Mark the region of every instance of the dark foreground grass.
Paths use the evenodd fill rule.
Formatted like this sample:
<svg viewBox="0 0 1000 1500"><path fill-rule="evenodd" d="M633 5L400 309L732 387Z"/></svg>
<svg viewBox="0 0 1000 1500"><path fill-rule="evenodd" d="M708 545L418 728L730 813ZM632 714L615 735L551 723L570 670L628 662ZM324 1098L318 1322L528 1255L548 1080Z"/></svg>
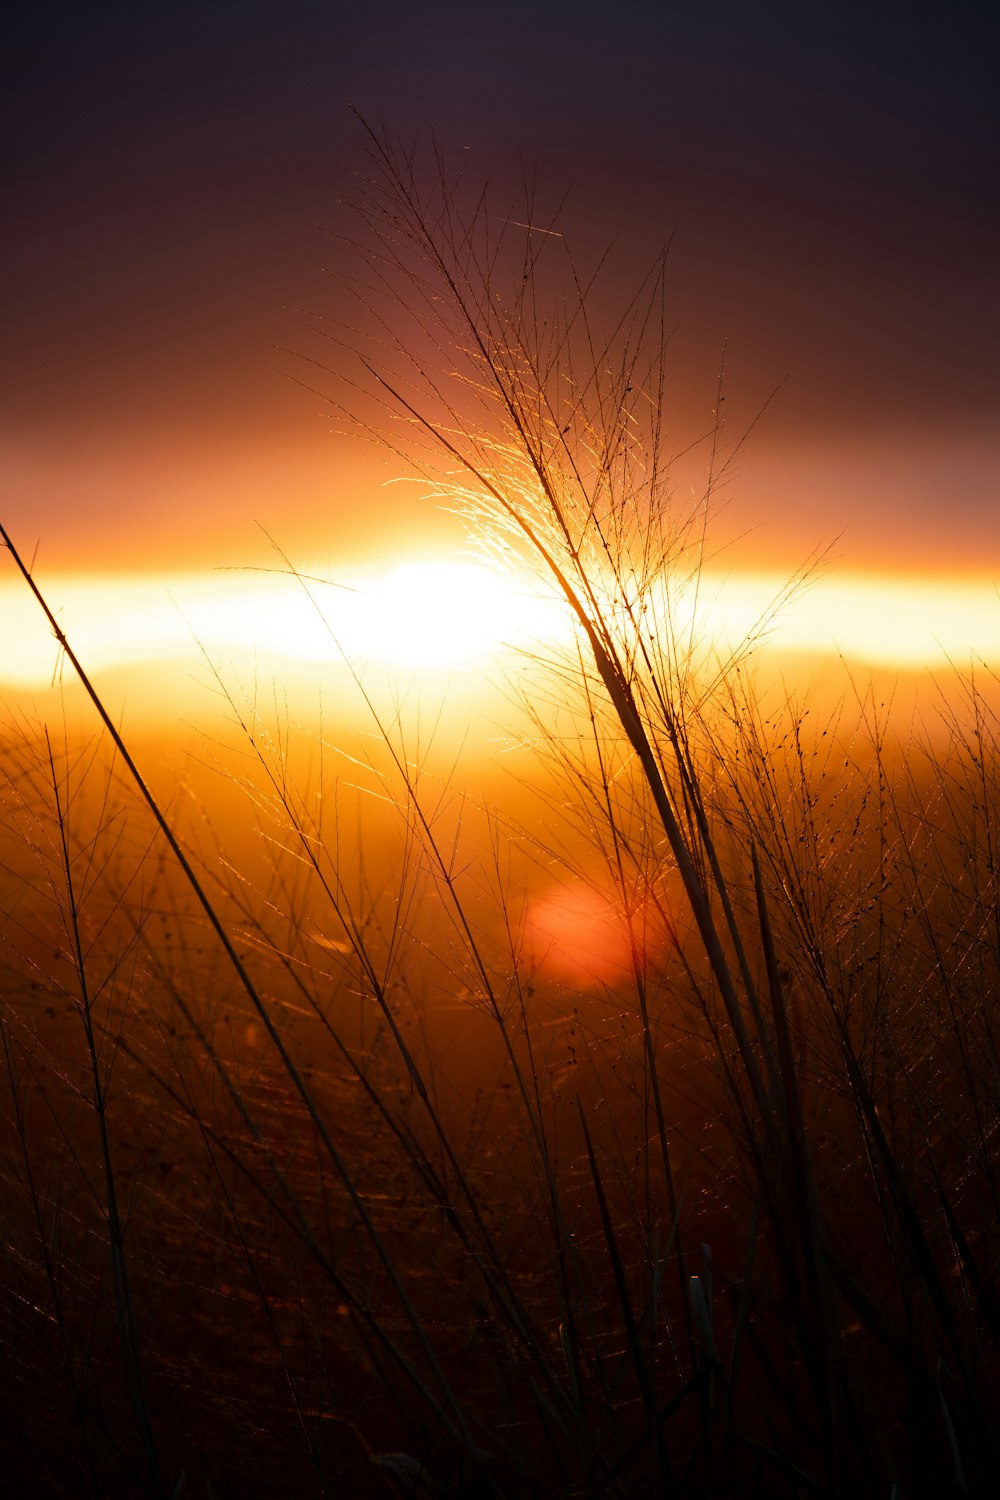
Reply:
<svg viewBox="0 0 1000 1500"><path fill-rule="evenodd" d="M184 810L150 794L112 721L89 743L18 729L5 737L2 1239L3 1465L14 1488L28 1494L552 1496L987 1495L996 1491L998 1077L994 1008L999 968L996 717L975 679L956 681L944 742L892 744L871 703L818 724L789 702L767 712L742 663L700 653L678 607L678 587L697 579L702 512L678 516L664 461L662 266L604 335L571 260L557 302L541 251L562 241L529 229L516 254L477 198L462 217L458 190L422 191L412 158L373 136L370 174L359 183L371 249L363 309L382 331L363 360L365 421L384 400L407 458L503 558L515 552L563 599L576 631L576 654L539 666L528 700L539 803L532 817L484 808L355 682L371 728L364 757L328 749L319 777L298 774L294 737L230 697L246 743L245 806L262 828L257 857L221 858ZM596 892L556 967L531 917L543 875L546 889ZM707 507L725 470L717 428L708 437Z"/></svg>
<svg viewBox="0 0 1000 1500"><path fill-rule="evenodd" d="M717 724L711 820L760 1020L744 1000L751 1075L669 860L638 828L641 789L580 741L574 753L605 801L603 872L566 821L558 866L554 790L531 839L436 792L433 814L407 814L406 769L381 768L377 784L400 800L394 840L382 810L360 864L354 792L337 820L330 786L323 841L284 788L259 766L260 855L221 873L201 846L197 868L255 990L248 996L108 745L53 744L20 728L6 740L3 1026L3 1335L5 1472L37 1494L167 1494L232 1494L608 1494L987 1493L991 1486L996 1347L996 894L990 859L993 759L982 730L918 763L797 722L757 724L742 703L734 747ZM634 964L586 981L588 933L575 979L546 964L519 913L531 904L537 861L572 890L584 872L634 941ZM293 1072L273 1046L260 1011L279 1033ZM581 798L580 819L598 828L598 811Z"/></svg>

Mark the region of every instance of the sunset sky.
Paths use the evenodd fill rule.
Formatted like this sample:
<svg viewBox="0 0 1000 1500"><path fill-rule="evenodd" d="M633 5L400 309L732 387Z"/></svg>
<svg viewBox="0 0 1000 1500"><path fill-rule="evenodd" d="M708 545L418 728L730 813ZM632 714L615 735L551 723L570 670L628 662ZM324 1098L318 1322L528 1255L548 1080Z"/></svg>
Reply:
<svg viewBox="0 0 1000 1500"><path fill-rule="evenodd" d="M919 577L968 576L987 589L1000 573L1000 426L997 422L998 25L983 5L614 3L323 3L202 0L133 4L18 4L4 93L3 523L44 573L146 573L259 563L268 553L258 522L304 567L389 566L415 548L433 556L455 536L409 489L391 488L368 450L337 434L321 400L287 377L317 378L299 356L337 358L317 341L315 317L339 308L335 263L345 174L362 163L363 136L350 105L405 137L436 136L469 173L510 181L525 163L553 203L568 193L565 217L584 260L615 239L609 291L642 269L665 235L674 234L669 280L673 337L671 403L678 448L709 419L723 346L733 432L784 382L746 452L719 528L725 567L788 568L831 541L835 568Z"/></svg>

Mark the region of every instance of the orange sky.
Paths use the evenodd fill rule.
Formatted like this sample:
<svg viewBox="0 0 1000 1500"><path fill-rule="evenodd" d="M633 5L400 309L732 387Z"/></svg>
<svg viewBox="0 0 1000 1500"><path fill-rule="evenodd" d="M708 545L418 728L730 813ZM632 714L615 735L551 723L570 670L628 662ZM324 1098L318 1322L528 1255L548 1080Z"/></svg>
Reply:
<svg viewBox="0 0 1000 1500"><path fill-rule="evenodd" d="M343 308L337 277L343 172L359 166L362 140L349 100L403 133L435 131L477 181L491 172L503 192L527 163L553 201L568 191L566 217L583 260L614 238L608 304L666 233L675 232L670 273L672 442L679 448L708 421L724 345L731 432L739 432L779 383L785 381L743 456L716 531L724 566L789 569L828 542L842 570L996 577L999 544L995 200L985 192L998 140L992 73L996 24L974 6L931 19L915 12L886 33L858 8L643 6L609 31L603 4L501 5L482 15L456 3L385 4L370 18L295 0L284 6L206 4L19 7L6 112L4 283L7 302L2 438L4 523L51 570L183 571L266 561L262 524L305 567L383 566L412 552L448 556L461 539L456 527L388 478L368 448L337 433L321 399L293 382L302 376L337 394L338 351L317 335L317 317ZM330 377L303 364L301 356L329 359Z"/></svg>

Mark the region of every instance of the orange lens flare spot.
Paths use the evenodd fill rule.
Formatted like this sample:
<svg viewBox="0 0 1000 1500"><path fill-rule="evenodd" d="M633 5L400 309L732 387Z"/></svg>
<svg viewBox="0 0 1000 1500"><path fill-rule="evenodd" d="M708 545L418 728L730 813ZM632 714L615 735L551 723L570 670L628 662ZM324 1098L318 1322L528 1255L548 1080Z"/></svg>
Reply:
<svg viewBox="0 0 1000 1500"><path fill-rule="evenodd" d="M538 964L542 972L550 977L577 984L608 983L621 979L631 962L628 936L621 916L607 900L591 887L579 882L553 888L533 900L529 905L525 927L525 954Z"/></svg>

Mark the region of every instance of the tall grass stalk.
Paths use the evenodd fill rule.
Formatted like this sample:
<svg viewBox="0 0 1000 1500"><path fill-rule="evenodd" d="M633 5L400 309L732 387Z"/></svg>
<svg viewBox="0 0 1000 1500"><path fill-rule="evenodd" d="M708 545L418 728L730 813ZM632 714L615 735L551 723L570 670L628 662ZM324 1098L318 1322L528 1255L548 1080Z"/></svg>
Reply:
<svg viewBox="0 0 1000 1500"><path fill-rule="evenodd" d="M46 746L65 885L67 923L79 991L79 1013L86 1039L86 1049L90 1067L93 1104L98 1130L104 1179L107 1234L111 1253L114 1293L128 1386L153 1495L167 1494L148 1405L126 1245L125 1226L119 1206L108 1113L108 1088L115 1055L102 1059L100 1041L94 1022L94 1004L80 921L80 911L69 838L68 813L49 736L46 731ZM116 978L114 971L103 980L101 989Z"/></svg>
<svg viewBox="0 0 1000 1500"><path fill-rule="evenodd" d="M461 185L448 180L440 161L437 178L422 178L415 154L367 126L371 170L359 181L358 209L378 248L369 262L376 274L358 291L364 317L377 320L379 340L359 350L359 367L404 436L395 443L439 495L482 529L487 548L515 550L564 598L587 652L584 679L592 672L614 725L630 748L688 903L729 1034L714 1030L744 1139L784 1261L787 1294L823 1430L830 1482L837 1493L851 1486L848 1446L869 1471L877 1448L842 1356L844 1298L852 1286L831 1252L806 1130L779 965L755 839L743 848L751 855L757 917L738 918L734 875L724 872L709 802L712 754L704 732L710 722L691 643L671 620L671 585L688 538L675 519L664 455L664 261L661 257L608 336L597 332L591 317L593 282L579 273L556 225L537 218L531 197L517 222L528 227L517 250L506 237L513 213L498 222L481 196L463 213ZM955 1306L864 1069L850 1019L835 1005L831 1042L868 1152L876 1188L895 1219L891 1237L928 1302L964 1392L965 1410L979 1444L991 1447ZM893 953L885 879L896 854L889 822L893 807L875 733L879 888L870 892L882 964ZM711 430L704 507L708 510L725 472L717 417ZM546 299L544 256L562 254L563 300ZM765 1018L748 953L761 952L771 998L771 1020ZM814 791L803 783L803 833L815 842ZM820 943L814 957L822 985L833 988L828 945ZM792 899L791 916L806 919L804 904ZM516 273L498 286L498 266ZM770 750L754 745L766 767Z"/></svg>

